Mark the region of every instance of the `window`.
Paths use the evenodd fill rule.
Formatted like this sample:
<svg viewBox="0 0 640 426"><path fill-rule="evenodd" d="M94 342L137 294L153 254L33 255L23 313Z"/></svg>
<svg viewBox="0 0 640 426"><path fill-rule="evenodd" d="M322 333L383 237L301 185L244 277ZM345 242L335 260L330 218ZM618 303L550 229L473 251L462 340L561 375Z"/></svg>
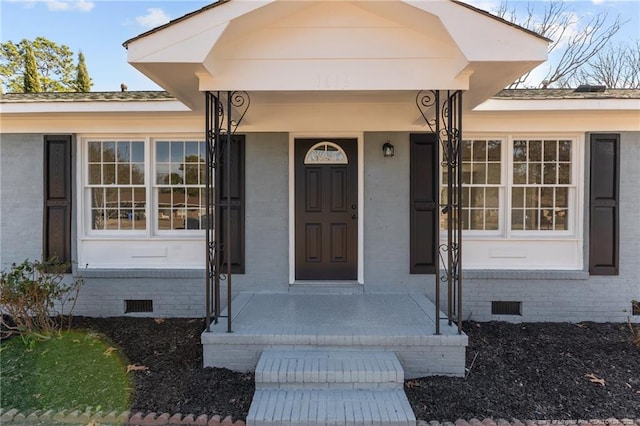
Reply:
<svg viewBox="0 0 640 426"><path fill-rule="evenodd" d="M88 230L106 233L115 231L133 234L151 234L172 231L188 232L202 229L205 204L206 143L200 140L178 140L143 138L127 140L86 140L85 202L89 203L90 217Z"/></svg>
<svg viewBox="0 0 640 426"><path fill-rule="evenodd" d="M158 230L183 230L202 229L202 219L205 214L205 200L206 144L201 141L169 141L163 140L155 142L155 163L157 220L156 226Z"/></svg>
<svg viewBox="0 0 640 426"><path fill-rule="evenodd" d="M205 187L207 148L202 136L197 134L169 135L121 135L117 136L79 135L79 174L78 209L80 229L77 238L78 264L91 269L155 268L160 269L201 269L205 267L205 229L215 223L206 216L206 191ZM223 160L219 165L222 178L226 177L226 167L230 168L231 205L227 206L226 192L221 193L221 216L219 236L226 235L226 216L231 211L233 250L229 255L234 272L242 273L244 269L244 135L234 135L231 145L231 161L228 166Z"/></svg>
<svg viewBox="0 0 640 426"><path fill-rule="evenodd" d="M147 207L145 185L145 142L138 140L123 140L88 141L87 156L88 163L87 186L91 207L91 221L90 228L94 230L146 230Z"/></svg>
<svg viewBox="0 0 640 426"><path fill-rule="evenodd" d="M571 174L572 142L568 140L522 140L518 139L513 141L513 176L511 214L511 230L568 230L569 191L572 183Z"/></svg>
<svg viewBox="0 0 640 426"><path fill-rule="evenodd" d="M571 231L571 216L576 214L575 197L575 141L571 139L551 138L508 138L475 138L462 141L462 228L467 231L481 231L487 235L509 235L513 232L547 231ZM446 203L446 191L448 179L446 165L442 165L441 203ZM446 212L441 221L441 228L446 230Z"/></svg>

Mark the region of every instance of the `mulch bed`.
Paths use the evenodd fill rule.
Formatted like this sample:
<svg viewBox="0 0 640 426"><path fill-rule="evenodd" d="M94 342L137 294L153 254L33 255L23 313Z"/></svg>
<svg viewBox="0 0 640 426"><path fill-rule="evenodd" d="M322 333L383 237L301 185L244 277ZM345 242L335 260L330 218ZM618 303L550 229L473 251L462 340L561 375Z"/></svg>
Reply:
<svg viewBox="0 0 640 426"><path fill-rule="evenodd" d="M640 418L640 347L634 346L627 324L565 323L529 323L521 324L468 322L463 325L469 337L466 378L431 377L405 381L405 390L418 419L426 420L453 421L459 418L552 419ZM146 366L148 370L135 372L135 393L131 411L230 415L235 419L245 419L252 399L254 388L253 374L244 374L216 368L202 368L202 350L199 341L204 322L200 319L104 318L75 317L74 327L90 329L105 334L121 347L131 364Z"/></svg>

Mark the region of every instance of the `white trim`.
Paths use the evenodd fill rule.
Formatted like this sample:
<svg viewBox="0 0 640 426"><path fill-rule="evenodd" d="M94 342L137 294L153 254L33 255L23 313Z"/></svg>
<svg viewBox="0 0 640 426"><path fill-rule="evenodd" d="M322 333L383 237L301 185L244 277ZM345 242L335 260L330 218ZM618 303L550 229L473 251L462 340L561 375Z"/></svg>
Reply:
<svg viewBox="0 0 640 426"><path fill-rule="evenodd" d="M27 113L31 114L42 113L86 113L109 112L188 112L192 110L179 101L170 99L163 101L129 101L107 100L98 102L76 101L30 102L0 102L0 109L2 114L20 114Z"/></svg>
<svg viewBox="0 0 640 426"><path fill-rule="evenodd" d="M364 216L363 212L364 200L364 132L289 132L289 154L288 158L289 184L289 285L296 284L295 275L295 159L294 152L296 139L311 138L325 139L342 138L352 138L357 140L358 162L358 207L357 211L358 219L358 244L357 267L357 282L364 285Z"/></svg>
<svg viewBox="0 0 640 426"><path fill-rule="evenodd" d="M561 111L610 110L614 111L619 110L629 110L636 111L640 110L640 99L616 99L596 98L586 99L582 98L578 99L515 99L491 98L476 106L472 111Z"/></svg>

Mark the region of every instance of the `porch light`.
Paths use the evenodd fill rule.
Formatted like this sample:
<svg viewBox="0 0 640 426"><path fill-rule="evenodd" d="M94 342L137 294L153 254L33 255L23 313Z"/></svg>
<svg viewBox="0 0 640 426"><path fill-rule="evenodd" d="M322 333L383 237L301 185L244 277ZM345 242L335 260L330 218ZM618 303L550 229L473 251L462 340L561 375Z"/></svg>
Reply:
<svg viewBox="0 0 640 426"><path fill-rule="evenodd" d="M394 144L393 146L388 140L387 142L383 144L382 148L384 157L393 157L395 152Z"/></svg>

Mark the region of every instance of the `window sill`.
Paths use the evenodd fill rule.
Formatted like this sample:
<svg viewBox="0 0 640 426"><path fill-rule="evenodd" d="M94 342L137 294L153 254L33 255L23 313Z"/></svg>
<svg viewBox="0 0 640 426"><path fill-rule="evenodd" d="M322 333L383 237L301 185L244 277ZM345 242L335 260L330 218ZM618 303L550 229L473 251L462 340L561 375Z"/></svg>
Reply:
<svg viewBox="0 0 640 426"><path fill-rule="evenodd" d="M588 271L576 270L494 270L463 270L463 279L470 279L515 280L585 280L589 279L589 275Z"/></svg>

